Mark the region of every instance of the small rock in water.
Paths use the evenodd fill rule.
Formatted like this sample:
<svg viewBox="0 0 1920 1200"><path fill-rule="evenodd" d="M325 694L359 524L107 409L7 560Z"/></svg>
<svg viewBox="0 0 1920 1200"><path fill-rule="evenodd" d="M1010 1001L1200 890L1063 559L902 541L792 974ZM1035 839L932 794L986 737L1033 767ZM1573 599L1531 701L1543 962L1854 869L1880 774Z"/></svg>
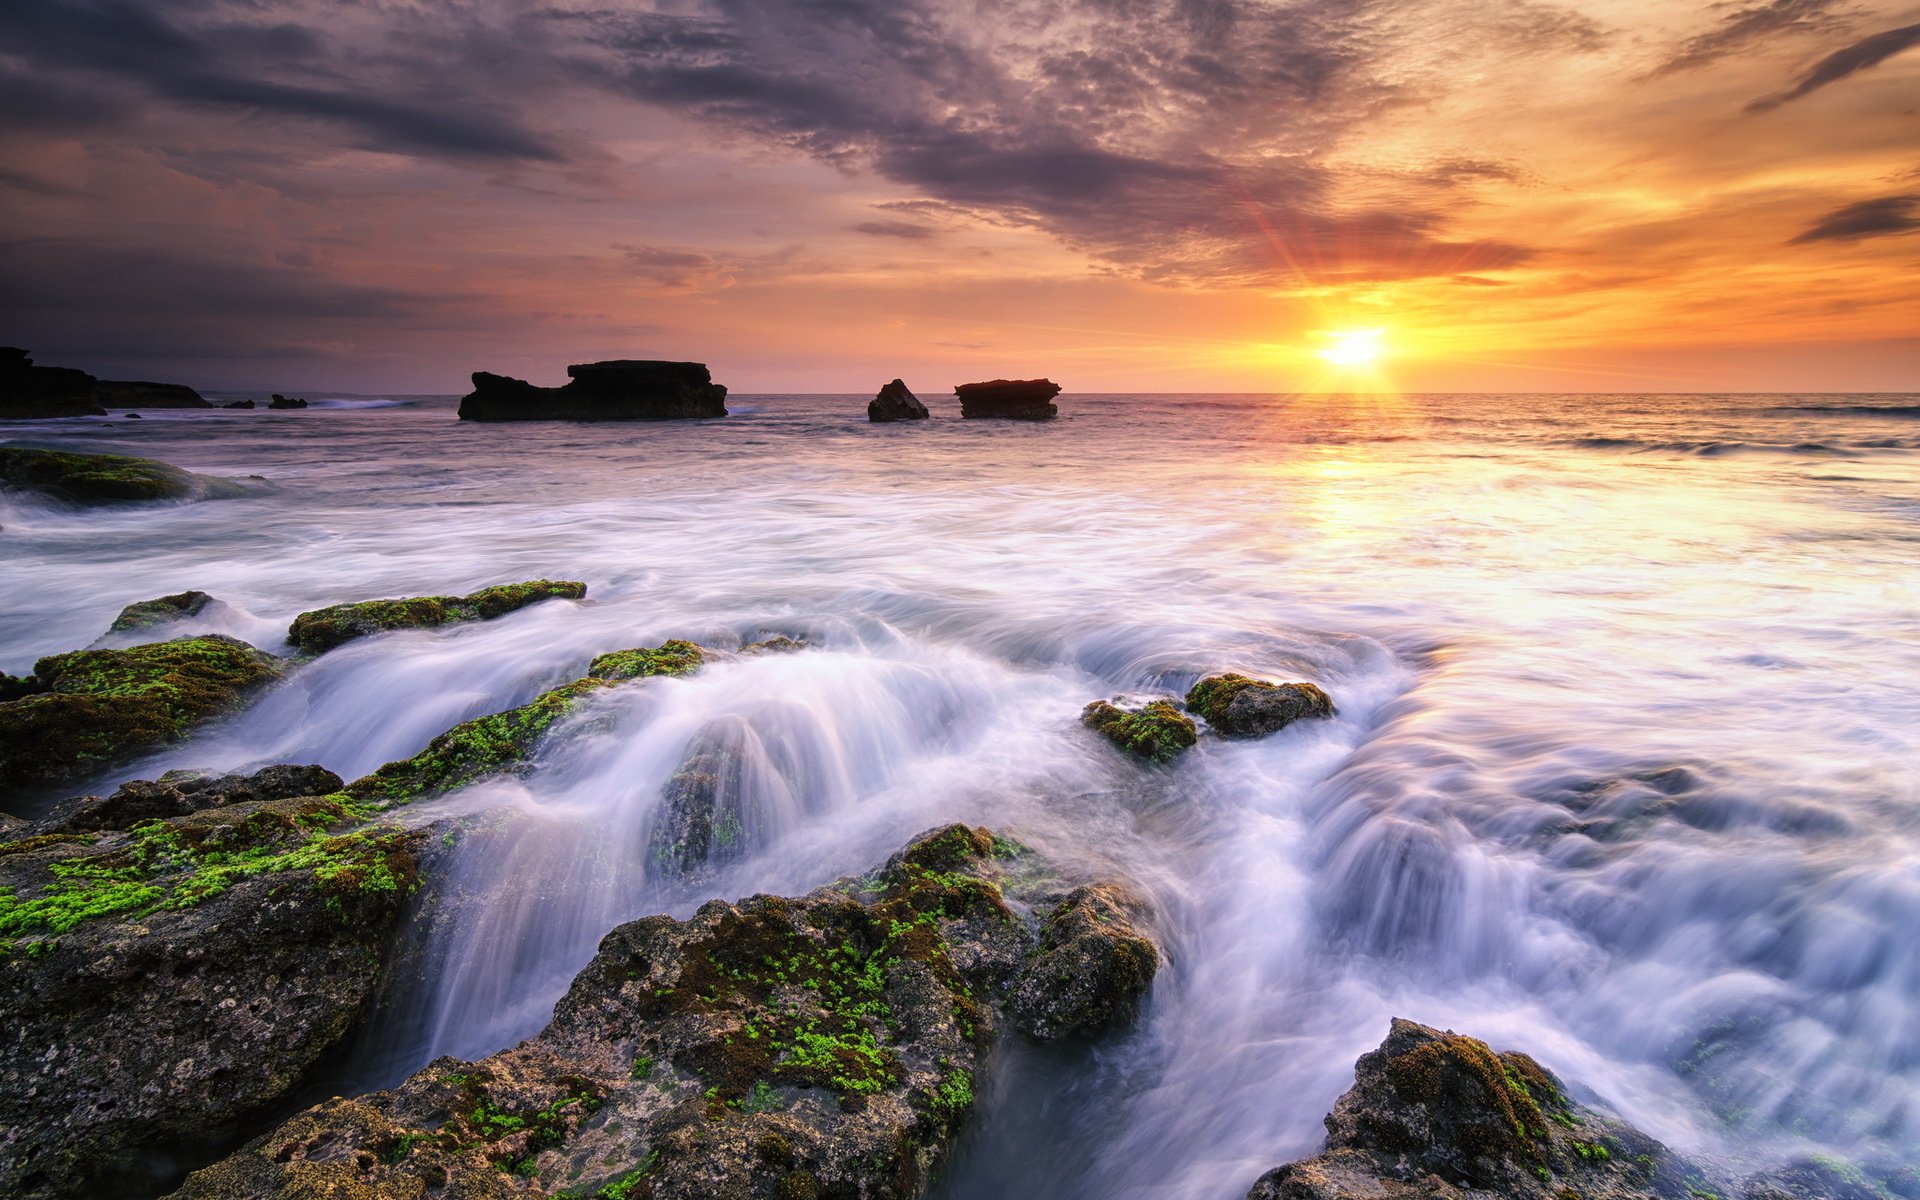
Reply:
<svg viewBox="0 0 1920 1200"><path fill-rule="evenodd" d="M1062 390L1060 386L1045 378L1030 380L997 380L956 385L955 392L962 403L962 418L995 418L1029 420L1045 420L1057 417L1058 409L1052 401Z"/></svg>
<svg viewBox="0 0 1920 1200"><path fill-rule="evenodd" d="M740 654L747 655L798 652L807 648L804 641L782 635L778 635L770 638L746 644L741 647Z"/></svg>
<svg viewBox="0 0 1920 1200"><path fill-rule="evenodd" d="M251 399L245 399L226 403L220 406L226 409L241 409L250 410L256 408L256 403Z"/></svg>
<svg viewBox="0 0 1920 1200"><path fill-rule="evenodd" d="M271 401L268 407L275 410L285 410L304 409L308 407L308 401L303 398L290 398L276 393L271 395Z"/></svg>
<svg viewBox="0 0 1920 1200"><path fill-rule="evenodd" d="M1158 762L1169 761L1195 744L1197 740L1195 723L1166 699L1151 701L1138 711L1129 711L1105 700L1092 702L1083 711L1080 722L1104 736L1120 748L1136 756Z"/></svg>
<svg viewBox="0 0 1920 1200"><path fill-rule="evenodd" d="M930 415L928 409L907 387L901 379L896 378L882 388L868 406L868 414L871 422L880 423L927 419Z"/></svg>
<svg viewBox="0 0 1920 1200"><path fill-rule="evenodd" d="M108 633L144 630L199 614L215 599L205 592L191 590L127 605L109 626Z"/></svg>
<svg viewBox="0 0 1920 1200"><path fill-rule="evenodd" d="M125 419L143 419L140 413L134 412L130 412L123 415Z"/></svg>
<svg viewBox="0 0 1920 1200"><path fill-rule="evenodd" d="M1336 711L1328 694L1312 683L1275 684L1232 673L1205 676L1188 691L1185 702L1189 710L1203 717L1212 729L1226 737L1257 737L1280 730L1298 719L1334 717Z"/></svg>
<svg viewBox="0 0 1920 1200"><path fill-rule="evenodd" d="M577 581L536 580L521 583L496 585L465 596L430 596L353 602L300 613L290 625L288 639L297 649L310 654L320 654L352 640L389 630L433 627L475 620L489 620L549 598L583 599L587 585Z"/></svg>

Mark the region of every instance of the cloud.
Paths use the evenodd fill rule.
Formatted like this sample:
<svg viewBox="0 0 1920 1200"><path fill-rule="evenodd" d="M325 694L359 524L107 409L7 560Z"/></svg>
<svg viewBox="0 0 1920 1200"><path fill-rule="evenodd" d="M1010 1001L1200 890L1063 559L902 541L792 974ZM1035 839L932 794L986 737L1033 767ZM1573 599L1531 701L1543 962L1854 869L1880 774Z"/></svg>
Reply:
<svg viewBox="0 0 1920 1200"><path fill-rule="evenodd" d="M1651 79L1701 68L1755 44L1767 42L1782 35L1826 32L1839 28L1842 23L1833 13L1838 0L1772 0L1768 3L1731 8L1713 29L1689 39L1649 74Z"/></svg>
<svg viewBox="0 0 1920 1200"><path fill-rule="evenodd" d="M925 240L935 237L938 231L929 226L907 221L881 220L864 222L852 226L853 231L876 237L912 240Z"/></svg>
<svg viewBox="0 0 1920 1200"><path fill-rule="evenodd" d="M1851 240L1904 233L1920 229L1920 194L1903 194L1861 201L1841 207L1821 217L1800 234L1790 240L1789 244L1803 244L1831 240Z"/></svg>
<svg viewBox="0 0 1920 1200"><path fill-rule="evenodd" d="M692 291L704 287L725 287L733 282L732 276L726 267L711 255L701 252L650 245L624 245L615 247L623 252L623 261L634 277L667 291L676 292Z"/></svg>
<svg viewBox="0 0 1920 1200"><path fill-rule="evenodd" d="M351 64L334 64L319 33L295 23L247 23L224 20L224 8L202 2L174 5L169 15L201 17L200 26L174 23L149 6L129 0L36 0L32 3L0 5L0 38L18 61L31 65L25 82L54 95L101 94L132 87L180 104L315 122L343 128L359 148L464 160L560 161L564 155L549 140L528 130L495 104L457 88L458 72L429 81L411 98L392 98L384 81L354 76ZM88 111L69 100L39 100L27 110L44 124L75 128L114 121L128 106L103 97ZM19 82L0 80L0 96L20 90ZM286 82L288 76L308 76L313 82Z"/></svg>
<svg viewBox="0 0 1920 1200"><path fill-rule="evenodd" d="M1748 105L1746 111L1750 113L1766 112L1879 63L1920 43L1920 23L1872 35L1824 58L1792 87L1780 93L1758 99Z"/></svg>

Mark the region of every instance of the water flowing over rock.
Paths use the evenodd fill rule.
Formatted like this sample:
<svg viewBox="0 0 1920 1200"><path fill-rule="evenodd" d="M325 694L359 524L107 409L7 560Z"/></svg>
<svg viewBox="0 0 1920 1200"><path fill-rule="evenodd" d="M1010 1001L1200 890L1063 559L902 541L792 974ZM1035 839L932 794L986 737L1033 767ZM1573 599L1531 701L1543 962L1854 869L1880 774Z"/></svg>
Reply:
<svg viewBox="0 0 1920 1200"><path fill-rule="evenodd" d="M997 418L1031 420L1044 420L1056 417L1059 409L1052 401L1062 390L1060 386L1045 378L1030 380L997 380L956 385L955 392L961 402L963 418Z"/></svg>
<svg viewBox="0 0 1920 1200"><path fill-rule="evenodd" d="M0 844L0 994L9 1018L0 1039L0 1193L23 1200L150 1194L155 1182L218 1146L234 1125L289 1094L313 1064L345 1036L379 979L384 946L416 881L415 849L424 834L363 825L360 810L338 794L241 801L157 819L139 802L80 809L70 829ZM244 779L209 783L206 793L222 799L332 779L309 768L280 768Z"/></svg>
<svg viewBox="0 0 1920 1200"><path fill-rule="evenodd" d="M215 600L203 591L190 590L127 605L110 625L108 632L129 632L142 631L197 615Z"/></svg>
<svg viewBox="0 0 1920 1200"><path fill-rule="evenodd" d="M201 476L155 460L120 455L71 453L0 445L0 484L39 493L77 505L95 505L160 500L178 500L231 497L242 493L239 485L230 480Z"/></svg>
<svg viewBox="0 0 1920 1200"><path fill-rule="evenodd" d="M897 378L881 388L874 399L868 405L869 421L877 423L927 419L930 415L928 409L907 387L901 379Z"/></svg>
<svg viewBox="0 0 1920 1200"><path fill-rule="evenodd" d="M1300 719L1333 717L1336 711L1329 696L1312 683L1273 684L1230 672L1203 678L1190 689L1185 700L1187 707L1205 719L1212 730L1228 737L1256 737L1275 732Z"/></svg>
<svg viewBox="0 0 1920 1200"><path fill-rule="evenodd" d="M1158 762L1168 762L1193 746L1197 740L1195 723L1166 699L1157 699L1136 710L1125 709L1105 700L1090 703L1082 712L1081 723L1096 731L1123 750L1138 757Z"/></svg>
<svg viewBox="0 0 1920 1200"><path fill-rule="evenodd" d="M1030 953L1034 935L1003 887L1014 882L1006 860L1031 853L980 830L954 825L922 836L880 870L791 900L759 895L733 904L712 900L686 921L660 916L630 922L609 933L538 1036L474 1064L441 1058L393 1090L319 1104L185 1181L179 1200L345 1195L535 1196L804 1198L837 1196L900 1200L920 1195L973 1107L976 1083L1003 1020L1007 991Z"/></svg>
<svg viewBox="0 0 1920 1200"><path fill-rule="evenodd" d="M469 621L492 619L550 598L583 599L587 585L577 581L537 580L514 584L495 585L466 596L432 596L352 602L301 613L292 621L287 638L301 652L318 655L360 637L397 629L428 628Z"/></svg>
<svg viewBox="0 0 1920 1200"><path fill-rule="evenodd" d="M96 402L107 408L208 409L214 407L194 389L186 385L145 381L116 381L100 380L95 385Z"/></svg>
<svg viewBox="0 0 1920 1200"><path fill-rule="evenodd" d="M26 350L13 347L0 347L0 420L43 419L106 414L96 397L94 377L77 369L36 366Z"/></svg>
<svg viewBox="0 0 1920 1200"><path fill-rule="evenodd" d="M104 649L77 651L38 659L24 695L0 704L0 786L46 783L72 778L184 737L194 727L234 710L283 673L284 661L225 635L206 635L118 650Z"/></svg>
<svg viewBox="0 0 1920 1200"><path fill-rule="evenodd" d="M569 383L557 388L540 388L525 381L480 371L472 375L474 390L460 401L459 418L476 421L556 420L590 421L687 419L724 417L726 387L713 383L707 366L701 363L646 360L613 360L568 366Z"/></svg>

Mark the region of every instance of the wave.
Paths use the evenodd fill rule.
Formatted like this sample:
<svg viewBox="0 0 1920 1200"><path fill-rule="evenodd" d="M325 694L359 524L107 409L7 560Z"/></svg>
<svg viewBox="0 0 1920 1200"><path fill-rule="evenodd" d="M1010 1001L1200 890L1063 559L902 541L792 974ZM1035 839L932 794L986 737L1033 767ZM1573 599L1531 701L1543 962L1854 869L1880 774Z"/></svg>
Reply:
<svg viewBox="0 0 1920 1200"><path fill-rule="evenodd" d="M1832 415L1860 415L1905 418L1920 418L1920 405L1815 405L1779 406L1761 411L1780 413L1810 413Z"/></svg>

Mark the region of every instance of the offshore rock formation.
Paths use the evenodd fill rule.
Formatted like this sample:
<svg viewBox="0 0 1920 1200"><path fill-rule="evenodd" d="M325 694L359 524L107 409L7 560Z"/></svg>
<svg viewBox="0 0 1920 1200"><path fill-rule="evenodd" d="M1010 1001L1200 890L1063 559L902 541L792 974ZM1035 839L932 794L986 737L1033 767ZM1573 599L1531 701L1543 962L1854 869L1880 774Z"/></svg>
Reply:
<svg viewBox="0 0 1920 1200"><path fill-rule="evenodd" d="M28 679L7 681L5 692L16 698L0 701L0 787L47 783L75 777L181 738L197 726L234 710L284 671L283 661L231 637L206 635L121 649L83 650L41 658Z"/></svg>
<svg viewBox="0 0 1920 1200"><path fill-rule="evenodd" d="M95 385L96 402L107 408L143 408L208 409L214 407L194 389L185 385L144 381L114 381L100 380Z"/></svg>
<svg viewBox="0 0 1920 1200"><path fill-rule="evenodd" d="M94 377L77 369L36 366L26 350L14 347L0 347L0 420L42 419L106 414L96 396Z"/></svg>
<svg viewBox="0 0 1920 1200"><path fill-rule="evenodd" d="M549 598L583 599L587 585L577 581L536 580L520 583L491 586L466 596L432 596L352 602L300 613L289 627L289 641L301 652L317 655L361 637L396 629L427 628L470 621L492 619Z"/></svg>
<svg viewBox="0 0 1920 1200"><path fill-rule="evenodd" d="M907 387L901 379L897 378L883 386L868 406L869 421L877 423L927 419L930 415L928 409Z"/></svg>
<svg viewBox="0 0 1920 1200"><path fill-rule="evenodd" d="M238 409L251 410L257 407L254 400L249 399L228 402L219 406L224 409Z"/></svg>
<svg viewBox="0 0 1920 1200"><path fill-rule="evenodd" d="M1204 718L1215 732L1227 737L1256 737L1275 732L1300 719L1333 717L1336 711L1329 695L1312 683L1271 684L1234 673L1207 676L1194 684L1185 697L1186 708Z"/></svg>
<svg viewBox="0 0 1920 1200"><path fill-rule="evenodd" d="M1059 409L1050 401L1062 391L1060 386L1045 378L1030 380L997 380L957 385L955 391L961 402L963 418L995 418L1033 420L1044 420L1056 417Z"/></svg>
<svg viewBox="0 0 1920 1200"><path fill-rule="evenodd" d="M268 408L274 410L293 410L304 409L308 407L308 401L303 398L289 398L281 394L272 394Z"/></svg>
<svg viewBox="0 0 1920 1200"><path fill-rule="evenodd" d="M93 505L160 500L226 498L242 494L242 486L230 480L201 476L155 460L122 455L69 453L0 445L0 484L39 493L74 504Z"/></svg>
<svg viewBox="0 0 1920 1200"><path fill-rule="evenodd" d="M979 829L951 826L920 837L879 871L793 899L758 896L732 904L712 900L686 921L648 916L609 933L538 1036L475 1064L442 1058L393 1090L321 1103L187 1179L179 1200L332 1196L575 1197L911 1198L921 1193L974 1104L974 1084L1005 1016L1006 996L1032 960L1034 936L1007 862L1031 853ZM1095 1027L1097 1013L1128 1008L1151 977L1151 944L1122 922L1090 932L1080 949L1096 960L1103 945L1127 960L1106 992L1045 1007L1063 1028Z"/></svg>
<svg viewBox="0 0 1920 1200"><path fill-rule="evenodd" d="M109 633L143 631L199 614L215 600L210 594L196 590L184 592L131 604L125 607L109 626Z"/></svg>
<svg viewBox="0 0 1920 1200"><path fill-rule="evenodd" d="M461 400L459 418L476 421L565 420L587 421L687 419L725 417L726 387L713 383L706 364L647 360L614 360L568 366L569 383L558 388L542 388L518 379L482 372L473 373L474 390Z"/></svg>
<svg viewBox="0 0 1920 1200"><path fill-rule="evenodd" d="M1179 711L1171 701L1159 698L1136 710L1124 709L1108 701L1095 701L1086 706L1081 715L1082 724L1094 730L1121 749L1137 757L1156 762L1170 761L1197 743L1195 722Z"/></svg>
<svg viewBox="0 0 1920 1200"><path fill-rule="evenodd" d="M1881 1200L1920 1193L1920 1173L1895 1165L1860 1168L1832 1160L1804 1160L1736 1182L1714 1166L1686 1160L1638 1130L1569 1099L1561 1082L1523 1052L1497 1053L1477 1039L1395 1018L1386 1041L1356 1063L1356 1081L1325 1120L1329 1135L1325 1153L1269 1171L1248 1192L1248 1200L1468 1200L1492 1196L1507 1200L1690 1200L1709 1197L1740 1197L1744 1200Z"/></svg>
<svg viewBox="0 0 1920 1200"><path fill-rule="evenodd" d="M0 1002L9 1016L0 1037L0 1194L21 1199L142 1194L172 1168L167 1156L208 1150L234 1123L287 1096L310 1067L345 1036L380 978L383 948L417 879L415 850L425 833L365 826L362 811L341 795L284 796L285 792L338 780L314 768L275 768L252 776L203 782L196 793L149 783L146 799L177 793L160 807L197 806L156 820L153 805L117 795L31 826L26 837L0 844Z"/></svg>

